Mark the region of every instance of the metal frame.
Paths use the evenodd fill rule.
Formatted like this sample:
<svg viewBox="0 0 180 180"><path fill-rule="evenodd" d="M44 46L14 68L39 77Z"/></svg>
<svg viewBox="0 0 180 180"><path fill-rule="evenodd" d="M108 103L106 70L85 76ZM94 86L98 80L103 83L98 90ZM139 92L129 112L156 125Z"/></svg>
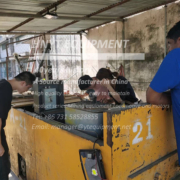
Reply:
<svg viewBox="0 0 180 180"><path fill-rule="evenodd" d="M82 34L80 34L80 39L81 45L80 49L81 47L81 74L83 77L83 66L84 68L83 61L83 47L82 38Z"/></svg>
<svg viewBox="0 0 180 180"><path fill-rule="evenodd" d="M98 21L104 19L98 18L91 18L91 17L106 11L115 7L119 6L123 4L132 1L130 0L125 0L111 5L105 8L99 10L82 18L74 17L62 17L65 19L77 19L73 21L64 25L49 31L45 33L37 32L24 32L12 31L27 23L31 21L36 18L42 18L42 15L48 11L67 1L68 0L59 0L36 14L37 15L29 15L27 14L22 16L27 17L29 16L30 18L24 21L12 28L8 30L6 31L8 32L0 32L0 34L8 34L19 35L26 34L40 35L38 36L26 39L27 40L28 40L42 36L46 34L53 35L73 35L81 33L82 31L91 29L111 22L114 20L112 19L108 21L92 27L87 29L82 30L76 33L51 33L58 30L76 23L80 21L81 20L94 20L96 19ZM126 16L113 19L116 20L122 21L122 19L126 18L131 15L139 13L155 8L159 6L165 5L165 17L167 14L167 8L166 10L167 4L177 1L175 0L169 0L168 2L159 4L155 6L149 8L143 9L145 10L138 11L135 13L129 14ZM13 44L14 42L10 43L9 42L6 46L7 57L6 60L7 80L8 78L8 60L9 62L8 46L9 44ZM0 16L7 16L7 15L12 17L17 16L21 16L23 15L11 13L4 13L6 14L0 13ZM165 24L167 20L167 16L165 19ZM16 42L21 42L25 40L20 40L22 41L18 41ZM167 50L165 47L165 52L166 54ZM166 30L166 24L165 26L165 32ZM166 43L165 41L165 45L166 47Z"/></svg>
<svg viewBox="0 0 180 180"><path fill-rule="evenodd" d="M130 0L126 0L119 2L111 5L107 7L95 12L85 16L84 18L90 18L91 17L99 14L106 11L118 6L119 6L127 2L132 1ZM80 21L72 21L72 22L59 27L54 29L50 31L47 32L50 33L61 29L68 26L76 23Z"/></svg>
<svg viewBox="0 0 180 180"><path fill-rule="evenodd" d="M12 13L0 13L0 16L19 17L29 17L28 19L22 22L8 30L6 31L8 32L0 32L0 34L50 34L55 35L51 33L74 24L80 21L86 20L91 21L96 20L94 21L98 21L107 20L107 21L98 25L79 31L78 33L85 30L88 30L95 27L112 22L113 21L121 21L129 16L139 13L155 8L159 6L166 5L170 3L177 1L175 0L170 0L164 3L161 3L155 6L150 7L134 13L129 14L125 16L116 18L92 18L92 16L94 16L106 11L131 1L132 0L124 0L120 2L116 3L92 13L81 18L79 17L75 17L59 16L59 18L66 20L75 20L62 26L60 26L56 28L46 32L21 32L13 31L16 29L22 26L27 23L28 23L36 18L43 18L43 16L42 15L48 11L58 6L67 1L68 0L58 0L57 2L53 3L52 4L41 11L34 15L28 14ZM57 35L59 34L54 34Z"/></svg>
<svg viewBox="0 0 180 180"><path fill-rule="evenodd" d="M119 17L120 21L122 18L122 20L130 16L140 13L153 9L158 7L161 6L165 5L165 6L173 2L178 1L176 0L170 0L165 3L161 3L155 6L153 6L149 8L143 9L145 10L138 11L134 13L129 14L125 16ZM85 29L84 29L80 31L77 32L80 33L82 31L89 30L97 27L100 26L107 24L113 21L108 21L103 23L102 23L98 25Z"/></svg>
<svg viewBox="0 0 180 180"><path fill-rule="evenodd" d="M53 19L56 20L62 19L65 20L77 20L82 21L80 20L84 21L82 20L87 21L85 20L92 21L97 21L110 20L114 21L115 20L122 20L118 18L103 18L105 17L96 18L80 17L76 16L78 17L62 16L58 16L57 19ZM43 17L45 16L38 14L29 14L13 13L4 13L0 12L0 17L12 17L27 18L42 19L47 19Z"/></svg>
<svg viewBox="0 0 180 180"><path fill-rule="evenodd" d="M58 1L52 4L41 11L36 14L37 15L41 15L52 9L65 2L66 1L68 0L58 0ZM10 32L27 23L33 20L35 18L30 18L26 20L12 28L7 31L8 32Z"/></svg>
<svg viewBox="0 0 180 180"><path fill-rule="evenodd" d="M33 39L38 38L43 36L46 42L46 34L40 34L42 35L32 37L17 41L13 42L8 42L6 45L6 55L7 53L6 61L2 62L0 62L0 64L5 64L6 62L6 69L7 81L9 78L9 74L8 76L9 72L8 69L9 59L15 56L9 56L8 48L10 44L13 44L21 42L26 41ZM75 33L73 34L74 33L68 34L63 33L65 34L57 33L55 33L55 35L80 35L81 47L81 55L72 55L74 56L81 57L81 64L82 64L81 68L83 69L83 62L82 47L82 35L80 34ZM21 58L29 57L33 57L33 55L28 55L30 56L21 56ZM73 56L71 55L59 55L62 56ZM30 62L32 61L32 62L35 60L29 60L31 61L27 61Z"/></svg>
<svg viewBox="0 0 180 180"><path fill-rule="evenodd" d="M8 46L10 44L6 44L6 55L7 53L6 62L6 69L7 81L9 78L9 76L8 73L9 75L8 71L9 59Z"/></svg>
<svg viewBox="0 0 180 180"><path fill-rule="evenodd" d="M158 5L149 7L150 8L145 8L144 10L138 11L134 13L132 13L122 17L120 18L126 18L135 14L141 13L152 9L156 8L160 6L167 5L176 1L178 0L170 0L164 3L159 3Z"/></svg>
<svg viewBox="0 0 180 180"><path fill-rule="evenodd" d="M25 39L19 41L11 42L7 43L6 46L6 51L7 57L6 58L6 62L2 62L5 63L6 63L6 69L7 81L9 78L9 73L8 68L9 62L9 58L13 56L9 56L8 48L10 44L18 43L21 42L26 41L37 38L43 36L43 34L38 36L37 36Z"/></svg>
<svg viewBox="0 0 180 180"><path fill-rule="evenodd" d="M24 32L18 31L20 32L17 31L13 32L15 31L10 32L6 32L2 31L4 32L0 31L0 34L3 35L41 35L45 34L48 35L76 35L80 33L49 33L35 32Z"/></svg>

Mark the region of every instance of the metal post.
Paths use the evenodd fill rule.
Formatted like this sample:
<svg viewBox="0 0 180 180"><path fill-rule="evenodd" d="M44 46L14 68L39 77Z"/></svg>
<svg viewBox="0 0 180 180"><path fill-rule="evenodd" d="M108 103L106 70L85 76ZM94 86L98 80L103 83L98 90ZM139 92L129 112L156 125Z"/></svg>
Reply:
<svg viewBox="0 0 180 180"><path fill-rule="evenodd" d="M80 44L81 48L80 46L81 50L81 74L83 77L83 47L82 38L82 34L80 34Z"/></svg>
<svg viewBox="0 0 180 180"><path fill-rule="evenodd" d="M164 53L164 57L166 57L167 51L167 37L166 39L167 33L167 5L165 5L165 26L164 24L165 28L165 44Z"/></svg>
<svg viewBox="0 0 180 180"><path fill-rule="evenodd" d="M9 79L8 74L8 57L6 57L6 71L7 81Z"/></svg>
<svg viewBox="0 0 180 180"><path fill-rule="evenodd" d="M123 25L122 36L122 40L124 43L125 37L125 19L123 19ZM122 48L123 48L123 56L122 57L124 69L124 76L125 74L125 51L124 44Z"/></svg>
<svg viewBox="0 0 180 180"><path fill-rule="evenodd" d="M49 56L48 58L49 54L49 51L45 56L45 79L48 80L49 80L48 71L49 73L48 64ZM46 36L44 33L44 40L46 44Z"/></svg>
<svg viewBox="0 0 180 180"><path fill-rule="evenodd" d="M116 22L116 71L118 69L118 65L117 52L118 54L117 47L117 39L118 41L117 37L117 32L118 34L117 30L118 32L117 27L117 23L119 22Z"/></svg>
<svg viewBox="0 0 180 180"><path fill-rule="evenodd" d="M9 56L8 49L9 45L7 43L6 48L6 55L7 53L6 62L6 69L7 81L9 78L8 74L8 70Z"/></svg>

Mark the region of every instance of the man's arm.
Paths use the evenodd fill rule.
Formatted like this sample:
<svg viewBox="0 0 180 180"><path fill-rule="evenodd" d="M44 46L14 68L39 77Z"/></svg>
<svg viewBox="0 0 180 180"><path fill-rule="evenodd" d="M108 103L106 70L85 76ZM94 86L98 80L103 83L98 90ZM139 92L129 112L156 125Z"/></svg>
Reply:
<svg viewBox="0 0 180 180"><path fill-rule="evenodd" d="M122 103L122 99L121 99L119 94L110 86L108 88L109 92L114 99L119 103Z"/></svg>
<svg viewBox="0 0 180 180"><path fill-rule="evenodd" d="M109 91L109 92L113 98L114 99L119 103L122 103L122 99L121 99L119 94L114 90L110 83L110 80L106 79L104 79L101 81L101 85L102 85L108 89Z"/></svg>
<svg viewBox="0 0 180 180"><path fill-rule="evenodd" d="M165 105L169 104L170 105L172 104L171 99L171 98L170 94L166 92L164 93L159 93L155 91L150 87L147 89L146 95L147 103L158 105Z"/></svg>
<svg viewBox="0 0 180 180"><path fill-rule="evenodd" d="M2 123L2 119L0 117L0 157L2 157L5 151L3 145L2 147L1 136Z"/></svg>
<svg viewBox="0 0 180 180"><path fill-rule="evenodd" d="M168 90L174 89L176 86L180 85L180 79L177 77L180 77L180 70L178 58L180 54L180 49L178 48L177 48L168 53L168 54L163 61L159 68L148 89L146 93L147 102L153 104L159 105L164 104L171 104L171 97L169 93L163 93L166 92Z"/></svg>

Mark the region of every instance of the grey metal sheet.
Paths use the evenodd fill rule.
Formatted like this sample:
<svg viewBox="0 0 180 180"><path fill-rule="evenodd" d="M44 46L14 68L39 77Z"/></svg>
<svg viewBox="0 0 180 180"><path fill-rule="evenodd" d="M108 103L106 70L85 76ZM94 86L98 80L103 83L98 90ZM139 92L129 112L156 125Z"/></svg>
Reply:
<svg viewBox="0 0 180 180"><path fill-rule="evenodd" d="M117 0L67 0L67 1L58 6L57 13L58 11L58 15L65 15L79 17L83 17L100 10L113 4L123 1ZM136 13L139 11L145 10L152 7L160 5L160 4L168 2L168 0L131 0L119 6L106 11L92 17L111 17L115 18L127 16L127 15ZM42 10L51 4L58 0L30 0L32 1L26 0L0 0L0 11L5 13L6 12L14 12L30 14L35 14ZM14 31L42 31L42 32L51 30L64 25L73 21L69 20L50 20L36 19L24 25ZM81 21L79 22L64 28L55 32L75 32L84 29L86 29L108 21ZM27 18L17 18L11 17L7 18L3 17L0 17L0 26L1 24L0 30L7 30L24 21Z"/></svg>
<svg viewBox="0 0 180 180"><path fill-rule="evenodd" d="M20 23L25 20L27 19L25 18L21 18L7 17L0 17L0 31L4 31Z"/></svg>
<svg viewBox="0 0 180 180"><path fill-rule="evenodd" d="M109 16L112 17L110 16L122 17L126 16L132 13L135 13L139 11L146 10L148 8L155 7L153 6L158 6L160 4L167 2L167 0L157 0L159 1L155 0L132 0L128 2L112 9L111 9L97 15L105 16Z"/></svg>
<svg viewBox="0 0 180 180"><path fill-rule="evenodd" d="M1 9L8 10L19 10L23 9L25 11L31 11L33 8L33 11L37 11L36 13L49 5L54 2L56 2L55 0L47 1L33 1L35 0L30 1L20 0L22 1L18 0L5 0L7 1L2 0L1 2L0 0L1 5L0 6Z"/></svg>
<svg viewBox="0 0 180 180"><path fill-rule="evenodd" d="M78 22L74 24L64 28L57 31L55 32L77 32L83 29L86 29L91 27L94 26L98 25L102 23L102 24L106 22L104 21L100 22L102 21L97 22L93 21L85 22L86 21L81 21L79 22Z"/></svg>
<svg viewBox="0 0 180 180"><path fill-rule="evenodd" d="M36 19L22 26L15 30L20 31L38 31L38 32L42 31L42 32L51 30L52 29L57 27L58 26L63 26L63 25L71 22L71 20L53 20L43 19L45 20L41 19Z"/></svg>
<svg viewBox="0 0 180 180"><path fill-rule="evenodd" d="M21 27L25 26L24 27L28 26L26 27L35 26L42 26L40 25L45 26L53 26L58 27L56 26L67 24L65 23L69 23L72 21L70 20L63 20L59 19L61 20L56 20L42 19L34 19L34 20L24 25Z"/></svg>

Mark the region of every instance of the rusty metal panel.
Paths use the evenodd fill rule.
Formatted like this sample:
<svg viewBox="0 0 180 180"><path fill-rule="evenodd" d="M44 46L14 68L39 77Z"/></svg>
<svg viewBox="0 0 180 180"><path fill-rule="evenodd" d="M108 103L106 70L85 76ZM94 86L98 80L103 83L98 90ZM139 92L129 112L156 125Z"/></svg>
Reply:
<svg viewBox="0 0 180 180"><path fill-rule="evenodd" d="M179 174L180 168L175 166L177 159L176 143L173 124L172 112L171 108L167 108L145 105L134 109L115 108L103 113L103 117L104 133L103 132L104 142L102 147L96 144L95 148L100 149L102 153L106 175L108 180L124 180L128 179L132 180L169 180ZM72 133L71 131L60 128L53 129L54 125L61 125L57 122L50 121L46 122L36 117L16 109L12 109L8 117L6 131L11 154L13 171L18 174L17 156L18 152L26 161L28 169L27 172L28 179L35 180L47 180L84 179L82 171L80 167L79 153L79 149L91 149L94 142L89 139L82 138L82 133ZM113 127L111 132L111 126Z"/></svg>
<svg viewBox="0 0 180 180"><path fill-rule="evenodd" d="M12 171L17 175L19 174L18 167L18 153L25 159L26 163L26 167L27 179L32 180L84 180L84 177L81 165L79 154L79 149L93 149L93 142L97 139L92 137L92 141L85 138L85 137L89 135L85 135L84 134L84 138L78 135L84 133L79 132L75 134L71 133L71 131L66 129L66 130L60 128L61 123L50 121L46 122L42 120L38 119L38 116L32 116L20 111L16 109L12 109L10 113L7 121L6 132L7 139L9 146L11 157ZM105 169L107 178L110 180L112 175L111 166L111 149L105 144L100 146L100 145L96 143L96 148L101 150L102 155L105 161L104 164Z"/></svg>
<svg viewBox="0 0 180 180"><path fill-rule="evenodd" d="M151 180L155 178L155 174L158 173L161 175L162 179L169 179L173 177L179 173L179 168L175 167L175 162L178 160L176 143L173 123L172 112L171 108L167 108L162 109L162 107L145 105L145 106L137 108L122 111L119 113L112 113L112 122L113 126L112 135L113 135L112 139L113 147L112 145L113 171L113 180L122 179L145 180L143 179Z"/></svg>

